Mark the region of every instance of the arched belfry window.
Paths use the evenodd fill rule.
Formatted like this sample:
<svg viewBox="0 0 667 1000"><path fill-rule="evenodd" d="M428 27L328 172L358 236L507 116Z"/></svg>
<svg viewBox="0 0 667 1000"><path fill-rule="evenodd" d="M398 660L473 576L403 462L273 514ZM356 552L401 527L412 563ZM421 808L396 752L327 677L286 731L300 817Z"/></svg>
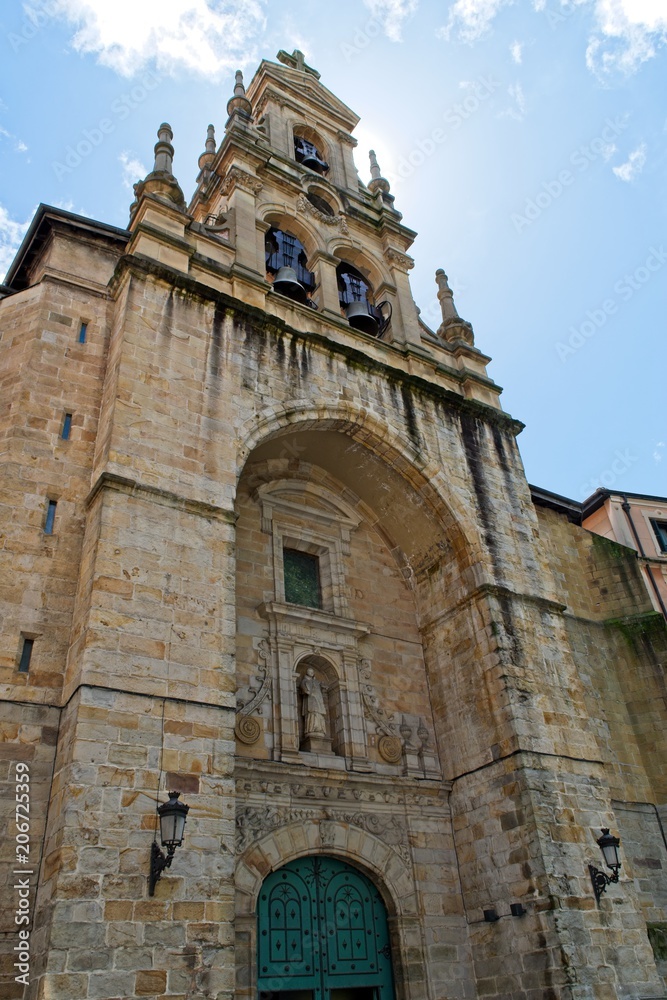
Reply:
<svg viewBox="0 0 667 1000"><path fill-rule="evenodd" d="M310 298L315 287L315 277L307 268L307 255L304 247L297 237L286 231L273 227L268 230L265 239L266 275L276 291L296 301L315 307Z"/></svg>
<svg viewBox="0 0 667 1000"><path fill-rule="evenodd" d="M389 323L391 317L390 304L385 302L376 304L371 286L358 269L345 261L337 266L337 276L340 306L343 313L352 327L375 337L382 335ZM388 310L387 316L383 312L383 307Z"/></svg>
<svg viewBox="0 0 667 1000"><path fill-rule="evenodd" d="M329 164L327 163L321 150L316 143L302 136L295 135L294 140L295 160L304 166L322 175L326 174L329 169Z"/></svg>

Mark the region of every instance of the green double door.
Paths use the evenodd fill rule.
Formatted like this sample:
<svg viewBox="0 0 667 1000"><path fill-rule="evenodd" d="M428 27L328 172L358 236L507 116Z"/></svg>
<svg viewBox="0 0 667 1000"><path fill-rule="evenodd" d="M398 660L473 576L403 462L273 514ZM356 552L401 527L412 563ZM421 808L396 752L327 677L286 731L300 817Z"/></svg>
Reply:
<svg viewBox="0 0 667 1000"><path fill-rule="evenodd" d="M371 882L356 869L337 859L320 856L311 856L289 863L268 876L261 889L258 907L258 994L265 1000L395 1000L386 910L379 894Z"/></svg>

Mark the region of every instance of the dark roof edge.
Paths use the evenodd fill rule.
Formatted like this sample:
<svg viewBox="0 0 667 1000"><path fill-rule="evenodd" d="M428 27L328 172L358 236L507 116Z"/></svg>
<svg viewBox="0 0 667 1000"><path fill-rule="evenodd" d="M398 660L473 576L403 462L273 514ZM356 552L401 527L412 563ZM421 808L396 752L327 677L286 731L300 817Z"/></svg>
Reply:
<svg viewBox="0 0 667 1000"><path fill-rule="evenodd" d="M656 503L667 506L667 497L646 494L622 490L612 490L600 487L592 495L582 502L582 510L584 518L588 517L602 506L608 499L616 497L620 499L625 498L636 500L643 500Z"/></svg>
<svg viewBox="0 0 667 1000"><path fill-rule="evenodd" d="M40 228L42 224L51 220L62 222L76 228L82 228L102 236L111 237L125 243L129 240L131 233L127 230L55 207L40 203L13 261L8 270L4 279L5 287L14 290L21 290L13 287L16 279L25 263Z"/></svg>
<svg viewBox="0 0 667 1000"><path fill-rule="evenodd" d="M549 508L567 517L569 521L580 526L582 522L582 504L576 501L545 489L528 484L534 505Z"/></svg>

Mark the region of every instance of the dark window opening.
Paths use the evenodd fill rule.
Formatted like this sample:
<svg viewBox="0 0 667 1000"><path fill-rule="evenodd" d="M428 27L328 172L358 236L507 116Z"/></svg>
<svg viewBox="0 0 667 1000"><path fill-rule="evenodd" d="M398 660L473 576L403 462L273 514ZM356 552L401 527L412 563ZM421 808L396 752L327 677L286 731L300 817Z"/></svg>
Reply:
<svg viewBox="0 0 667 1000"><path fill-rule="evenodd" d="M30 665L34 643L34 639L25 637L23 637L23 643L18 668L19 672L28 672Z"/></svg>
<svg viewBox="0 0 667 1000"><path fill-rule="evenodd" d="M65 413L61 433L61 439L66 440L70 439L72 420L72 413Z"/></svg>
<svg viewBox="0 0 667 1000"><path fill-rule="evenodd" d="M311 142L301 137L295 137L294 141L295 155L296 160L303 165L321 174L326 173L329 169L329 165L324 159L317 147Z"/></svg>
<svg viewBox="0 0 667 1000"><path fill-rule="evenodd" d="M306 196L307 200L319 211L327 216L332 217L336 214L331 205L322 197L318 194L313 192L308 192Z"/></svg>
<svg viewBox="0 0 667 1000"><path fill-rule="evenodd" d="M44 528L44 534L50 535L53 534L57 502L49 499L48 504L46 518Z"/></svg>
<svg viewBox="0 0 667 1000"><path fill-rule="evenodd" d="M87 322L81 322L79 330L78 339L78 343L82 344L86 343L87 333L87 326L88 326Z"/></svg>
<svg viewBox="0 0 667 1000"><path fill-rule="evenodd" d="M304 304L315 306L309 299L315 287L315 275L307 269L307 257L305 249L299 240L290 233L272 227L267 233L265 239L266 267L267 279L272 282L276 291Z"/></svg>
<svg viewBox="0 0 667 1000"><path fill-rule="evenodd" d="M296 549L284 548L283 553L284 580L285 598L286 602L312 608L322 608L322 603L318 557Z"/></svg>
<svg viewBox="0 0 667 1000"><path fill-rule="evenodd" d="M660 521L651 519L651 523L657 540L659 550L664 553L667 553L667 521Z"/></svg>
<svg viewBox="0 0 667 1000"><path fill-rule="evenodd" d="M343 313L352 327L375 337L381 336L389 324L391 316L391 309L390 304L386 302L375 305L372 289L369 283L357 269L348 263L341 263L337 268L337 275L340 307ZM384 315L381 306L389 309L388 316Z"/></svg>

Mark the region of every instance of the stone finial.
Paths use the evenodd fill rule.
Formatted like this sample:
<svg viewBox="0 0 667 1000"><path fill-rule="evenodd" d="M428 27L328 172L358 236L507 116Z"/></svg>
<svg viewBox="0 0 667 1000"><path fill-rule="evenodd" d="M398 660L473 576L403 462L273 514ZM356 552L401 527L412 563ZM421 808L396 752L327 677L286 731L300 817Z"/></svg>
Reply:
<svg viewBox="0 0 667 1000"><path fill-rule="evenodd" d="M389 195L390 185L388 181L382 177L381 172L374 149L370 150L369 155L371 170L371 180L368 186L370 191L374 194L378 191L382 193L383 198Z"/></svg>
<svg viewBox="0 0 667 1000"><path fill-rule="evenodd" d="M243 79L243 75L241 71L237 70L235 76L235 81L234 92L227 104L227 114L231 117L236 113L240 113L243 117L252 118L252 106L246 95Z"/></svg>
<svg viewBox="0 0 667 1000"><path fill-rule="evenodd" d="M157 130L158 141L155 145L154 150L155 157L153 170L149 173L145 179L134 185L135 199L130 208L130 222L131 224L143 195L154 195L163 200L170 202L181 211L187 210L182 190L173 174L173 166L174 148L172 144L173 132L168 123L162 123Z"/></svg>
<svg viewBox="0 0 667 1000"><path fill-rule="evenodd" d="M172 144L173 136L173 131L168 123L162 123L159 127L157 133L158 137L158 141L155 145L154 150L155 157L153 173L162 172L173 176L173 163L174 149Z"/></svg>
<svg viewBox="0 0 667 1000"><path fill-rule="evenodd" d="M469 346L474 346L474 337L471 324L460 318L453 300L453 294L448 282L448 278L443 269L437 269L435 277L438 288L438 296L442 313L442 323L438 330L438 334L444 339L450 342L462 341Z"/></svg>
<svg viewBox="0 0 667 1000"><path fill-rule="evenodd" d="M443 322L447 322L453 319L458 319L459 317L454 303L452 291L448 283L448 277L442 268L436 271L435 279L438 286L438 297L441 306Z"/></svg>
<svg viewBox="0 0 667 1000"><path fill-rule="evenodd" d="M209 124L207 131L207 137L205 143L205 151L199 156L198 165L201 171L205 171L209 169L215 157L216 150L215 131L213 124Z"/></svg>

